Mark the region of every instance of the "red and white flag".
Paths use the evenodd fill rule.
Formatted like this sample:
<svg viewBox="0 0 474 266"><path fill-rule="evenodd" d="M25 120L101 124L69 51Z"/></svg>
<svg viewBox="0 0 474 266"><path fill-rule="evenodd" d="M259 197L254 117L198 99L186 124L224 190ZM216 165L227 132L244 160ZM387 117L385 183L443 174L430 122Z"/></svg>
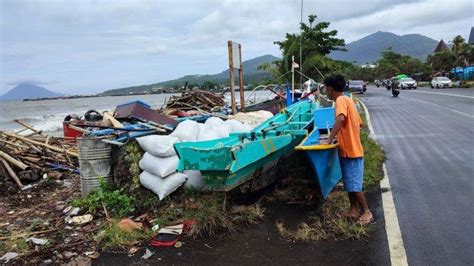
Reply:
<svg viewBox="0 0 474 266"><path fill-rule="evenodd" d="M295 62L292 62L292 68L299 68L299 64Z"/></svg>

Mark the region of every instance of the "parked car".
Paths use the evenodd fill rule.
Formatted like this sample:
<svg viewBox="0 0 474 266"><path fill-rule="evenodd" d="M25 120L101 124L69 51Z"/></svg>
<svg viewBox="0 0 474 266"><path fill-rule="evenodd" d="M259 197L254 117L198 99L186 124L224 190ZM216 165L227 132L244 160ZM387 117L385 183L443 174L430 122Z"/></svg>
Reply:
<svg viewBox="0 0 474 266"><path fill-rule="evenodd" d="M431 82L431 88L451 88L453 87L453 83L452 82L449 78L445 77L434 77Z"/></svg>
<svg viewBox="0 0 474 266"><path fill-rule="evenodd" d="M349 81L346 86L346 89L352 92L360 92L362 95L366 90L366 84L361 80L349 80Z"/></svg>
<svg viewBox="0 0 474 266"><path fill-rule="evenodd" d="M407 78L402 78L398 80L396 82L399 89L417 89L417 85L416 81L409 77L405 77Z"/></svg>

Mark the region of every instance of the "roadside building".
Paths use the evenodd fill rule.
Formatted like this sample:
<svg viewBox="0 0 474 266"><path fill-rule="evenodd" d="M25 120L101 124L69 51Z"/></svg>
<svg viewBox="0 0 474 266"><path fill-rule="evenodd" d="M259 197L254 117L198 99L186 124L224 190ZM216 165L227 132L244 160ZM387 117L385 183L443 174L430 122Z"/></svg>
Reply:
<svg viewBox="0 0 474 266"><path fill-rule="evenodd" d="M471 27L470 36L469 34L468 44L473 45L474 45L474 27Z"/></svg>
<svg viewBox="0 0 474 266"><path fill-rule="evenodd" d="M434 53L436 53L445 51L449 50L448 46L446 44L443 40L442 38L440 41L433 52Z"/></svg>

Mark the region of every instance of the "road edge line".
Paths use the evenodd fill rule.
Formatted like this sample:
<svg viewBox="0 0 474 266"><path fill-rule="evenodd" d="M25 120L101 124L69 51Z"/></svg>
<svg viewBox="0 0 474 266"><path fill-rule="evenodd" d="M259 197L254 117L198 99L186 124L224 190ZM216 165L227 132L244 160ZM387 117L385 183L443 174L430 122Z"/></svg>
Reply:
<svg viewBox="0 0 474 266"><path fill-rule="evenodd" d="M406 252L401 234L398 218L392 193L388 174L385 163L383 163L382 168L383 168L384 178L380 181L380 185L385 223L385 229L388 241L391 264L394 265L408 265ZM370 119L370 115L366 106L360 99L357 99L364 109L367 123L369 130L369 137L377 141L377 139Z"/></svg>

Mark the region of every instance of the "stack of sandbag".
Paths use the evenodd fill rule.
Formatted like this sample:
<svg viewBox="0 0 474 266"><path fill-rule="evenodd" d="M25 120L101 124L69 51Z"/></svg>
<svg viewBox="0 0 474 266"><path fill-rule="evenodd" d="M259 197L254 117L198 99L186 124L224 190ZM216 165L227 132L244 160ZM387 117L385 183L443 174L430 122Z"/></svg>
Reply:
<svg viewBox="0 0 474 266"><path fill-rule="evenodd" d="M241 112L229 117L229 119L240 122L250 130L256 127L274 115L271 112L263 110L259 110L261 111L249 112L245 113Z"/></svg>
<svg viewBox="0 0 474 266"><path fill-rule="evenodd" d="M184 184L184 188L203 190L206 186L201 174L199 170L187 170L177 174L176 170L179 160L173 145L178 142L190 142L211 140L228 137L230 133L242 133L250 131L248 127L236 120L230 120L224 121L219 118L211 117L204 124L189 120L182 121L171 134L167 136L159 135L153 135L137 138L138 143L145 152L144 156L139 163L140 168L144 171L140 176L140 181L143 186L151 190L159 196L160 200L167 196Z"/></svg>

